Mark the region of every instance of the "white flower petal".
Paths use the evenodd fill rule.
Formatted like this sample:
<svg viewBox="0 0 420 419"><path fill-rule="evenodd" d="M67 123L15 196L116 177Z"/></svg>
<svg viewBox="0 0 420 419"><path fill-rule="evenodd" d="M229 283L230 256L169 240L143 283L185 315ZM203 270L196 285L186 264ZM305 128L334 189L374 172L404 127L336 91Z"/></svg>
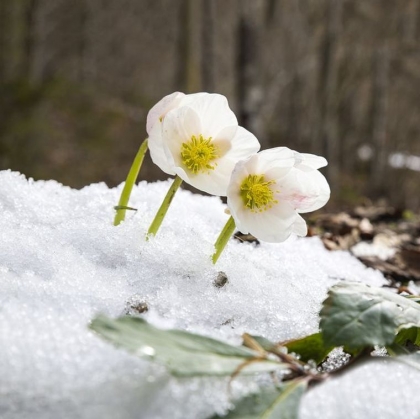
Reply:
<svg viewBox="0 0 420 419"><path fill-rule="evenodd" d="M168 159L164 149L162 135L162 124L160 121L154 125L153 128L149 134L148 146L150 154L152 160L161 170L170 175L175 175L173 164L171 165L172 159Z"/></svg>
<svg viewBox="0 0 420 419"><path fill-rule="evenodd" d="M209 95L209 93L204 92L200 92L198 93L188 94L183 97L178 107L185 106L189 105L190 104L196 100L200 98L205 97Z"/></svg>
<svg viewBox="0 0 420 419"><path fill-rule="evenodd" d="M231 140L231 147L226 153L224 157L230 160L236 164L239 160L243 160L256 153L257 153L260 148L260 144L256 137L250 132L244 128L240 126L238 126ZM226 129L221 131L215 139L215 143L222 138L222 134L226 131Z"/></svg>
<svg viewBox="0 0 420 419"><path fill-rule="evenodd" d="M168 95L163 98L151 108L147 116L146 129L149 136L151 135L152 130L154 126L157 122L161 122L161 119L171 110L179 106L182 100L186 95L180 92L175 92L169 95Z"/></svg>
<svg viewBox="0 0 420 419"><path fill-rule="evenodd" d="M219 156L223 157L231 150L233 145L232 141L239 127L236 125L232 126L228 126L223 129L219 132L218 136L212 139L212 143L217 147Z"/></svg>
<svg viewBox="0 0 420 419"><path fill-rule="evenodd" d="M297 235L300 236L306 236L308 231L306 221L298 214L297 213L296 219L293 225L293 229L292 232Z"/></svg>
<svg viewBox="0 0 420 419"><path fill-rule="evenodd" d="M295 152L286 147L278 147L261 151L258 155L258 168L261 173L264 173L271 169L286 168L290 168L294 166L295 162Z"/></svg>
<svg viewBox="0 0 420 419"><path fill-rule="evenodd" d="M239 230L243 233L250 233L260 240L273 243L285 241L290 236L293 231L293 227L297 216L296 212L287 204L279 204L268 210L261 212L252 212L241 203L243 208L237 207L233 210L234 204L228 198L228 205L232 215Z"/></svg>
<svg viewBox="0 0 420 419"><path fill-rule="evenodd" d="M226 127L231 126L237 126L238 124L236 117L229 107L226 97L218 94L208 94L198 97L195 100L188 104L197 114L202 124L202 130L201 134L206 138L213 137L211 138L216 138L221 131Z"/></svg>
<svg viewBox="0 0 420 419"><path fill-rule="evenodd" d="M260 173L264 173L264 176L266 180L273 180L278 184L281 180L283 178L294 168L288 167L281 167L275 168L277 167L273 167L267 171L263 171Z"/></svg>
<svg viewBox="0 0 420 419"><path fill-rule="evenodd" d="M213 195L222 196L226 196L228 186L232 168L227 165L223 165L220 167L218 166L214 169L207 172L193 174L189 173L181 167L175 167L176 174L187 183L200 190Z"/></svg>
<svg viewBox="0 0 420 419"><path fill-rule="evenodd" d="M299 155L299 160L300 160L295 166L295 167L303 170L312 169L318 169L327 166L328 162L327 161L324 157L318 156L312 154L302 153L295 153Z"/></svg>

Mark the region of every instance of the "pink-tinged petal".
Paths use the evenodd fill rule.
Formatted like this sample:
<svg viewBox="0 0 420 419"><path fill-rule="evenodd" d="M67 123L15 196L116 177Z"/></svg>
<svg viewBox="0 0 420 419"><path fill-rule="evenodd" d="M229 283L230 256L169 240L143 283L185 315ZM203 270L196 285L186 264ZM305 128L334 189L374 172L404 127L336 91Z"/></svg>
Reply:
<svg viewBox="0 0 420 419"><path fill-rule="evenodd" d="M299 214L296 214L296 219L293 225L293 227L292 232L297 235L300 236L306 236L308 231L306 222L305 221Z"/></svg>
<svg viewBox="0 0 420 419"><path fill-rule="evenodd" d="M168 159L164 147L162 137L162 124L163 123L159 122L154 125L152 130L149 135L148 146L150 154L152 160L161 170L170 175L174 175L175 173L173 165L173 159Z"/></svg>
<svg viewBox="0 0 420 419"><path fill-rule="evenodd" d="M182 100L186 95L180 92L175 92L166 96L153 106L150 110L147 116L146 129L149 136L150 136L153 128L156 123L161 121L166 114L171 110L179 106Z"/></svg>
<svg viewBox="0 0 420 419"><path fill-rule="evenodd" d="M286 176L278 181L276 186L280 191L277 199L289 202L291 206L301 213L304 213L314 211L322 207L328 200L330 196L330 188L324 176L318 170L307 171L303 171L295 168L289 172Z"/></svg>
<svg viewBox="0 0 420 419"><path fill-rule="evenodd" d="M223 96L218 94L209 94L199 97L188 105L197 113L202 125L202 130L201 134L206 138L213 137L211 138L216 138L219 133L226 127L233 126L237 126L238 124L235 114L231 110L228 105L227 99Z"/></svg>
<svg viewBox="0 0 420 419"><path fill-rule="evenodd" d="M321 208L327 203L330 198L331 191L328 183L325 177L318 171L315 171L309 174L311 177L311 181L316 184L318 188L317 197L313 201L311 205L307 205L303 208L297 208L297 212L303 213L315 211Z"/></svg>

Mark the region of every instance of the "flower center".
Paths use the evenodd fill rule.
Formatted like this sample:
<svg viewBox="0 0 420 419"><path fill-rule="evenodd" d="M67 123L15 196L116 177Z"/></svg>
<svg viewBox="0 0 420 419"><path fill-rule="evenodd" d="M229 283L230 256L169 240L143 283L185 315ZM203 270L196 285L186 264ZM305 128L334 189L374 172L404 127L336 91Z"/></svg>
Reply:
<svg viewBox="0 0 420 419"><path fill-rule="evenodd" d="M249 208L253 212L262 212L270 208L279 201L274 198L274 192L279 192L271 190L271 185L275 184L275 180L265 181L264 175L248 175L242 182L240 189L240 194L246 208Z"/></svg>
<svg viewBox="0 0 420 419"><path fill-rule="evenodd" d="M181 152L182 162L186 168L190 170L192 173L196 174L200 172L205 172L209 170L213 170L218 163L209 164L213 161L218 158L217 149L211 142L212 138L205 139L201 134L198 138L196 136L192 136L189 142L182 143Z"/></svg>

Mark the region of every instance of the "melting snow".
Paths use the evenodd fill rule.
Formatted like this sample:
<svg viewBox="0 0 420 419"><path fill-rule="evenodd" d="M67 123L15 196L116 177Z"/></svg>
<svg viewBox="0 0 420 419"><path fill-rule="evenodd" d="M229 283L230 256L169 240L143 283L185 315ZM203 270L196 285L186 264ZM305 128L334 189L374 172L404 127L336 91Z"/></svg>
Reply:
<svg viewBox="0 0 420 419"><path fill-rule="evenodd" d="M170 181L148 184L142 181L135 189L130 203L138 212L128 212L127 221L118 227L112 226L113 210L123 185L111 190L103 182L76 191L53 181L32 181L17 173L6 171L0 173L0 415L2 419L108 418L204 418L216 411L224 412L230 403L226 379L174 379L162 367L138 358L103 342L86 327L89 322L99 312L117 317L137 302L149 308L142 316L157 326L179 328L238 343L244 331L276 340L288 339L317 331L317 313L329 287L340 280L357 280L379 286L385 281L378 272L366 268L347 252L328 252L317 238L292 238L281 244L243 244L231 241L215 267L210 260L213 243L228 217L219 199L179 190L157 237L148 242L144 240L145 233L169 186ZM307 395L302 408L302 418L377 417L375 406L363 401L367 396L363 389L371 385L382 390L374 395L374 403L382 403L381 417L415 417L415 389L420 383L420 373L411 372L411 385L404 387L406 366L365 366L370 372L365 379L359 371L321 385ZM237 396L253 390L256 385L251 378L234 380L232 394ZM226 273L229 282L221 289L212 285L220 270ZM405 403L411 390L414 404ZM388 415L384 413L387 408L400 410ZM361 400L354 396L352 389L357 387ZM349 416L339 416L349 406Z"/></svg>

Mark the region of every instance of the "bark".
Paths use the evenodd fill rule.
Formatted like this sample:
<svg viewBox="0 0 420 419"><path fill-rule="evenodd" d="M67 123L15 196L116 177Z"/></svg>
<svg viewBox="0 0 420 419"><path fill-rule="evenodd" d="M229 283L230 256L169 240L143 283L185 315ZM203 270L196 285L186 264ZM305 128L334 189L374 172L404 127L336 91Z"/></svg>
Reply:
<svg viewBox="0 0 420 419"><path fill-rule="evenodd" d="M213 92L215 89L215 45L214 39L216 12L214 0L202 0L203 2L202 25L201 23L202 37L202 86L204 91Z"/></svg>
<svg viewBox="0 0 420 419"><path fill-rule="evenodd" d="M339 188L340 135L339 130L338 103L339 99L338 86L339 54L340 40L340 36L342 29L342 18L343 0L328 0L327 5L327 27L322 48L320 82L321 112L321 133L320 137L323 144L323 153L327 158L328 162L327 173L330 184L333 191ZM320 146L314 145L317 149Z"/></svg>
<svg viewBox="0 0 420 419"><path fill-rule="evenodd" d="M372 137L374 148L374 158L372 166L371 182L372 194L379 198L384 192L387 186L386 176L388 164L388 158L389 150L387 137L388 92L390 59L390 52L389 48L386 44L376 52L374 56L374 73L373 88Z"/></svg>
<svg viewBox="0 0 420 419"><path fill-rule="evenodd" d="M260 116L260 107L263 97L263 90L261 80L261 70L260 72L261 55L260 40L263 27L263 8L264 4L260 1L255 1L249 2L248 0L241 3L241 16L238 29L238 49L237 72L237 94L239 106L238 118L241 124L252 132L259 138L263 138L263 128Z"/></svg>
<svg viewBox="0 0 420 419"><path fill-rule="evenodd" d="M180 81L184 91L190 93L200 91L202 83L201 78L201 41L202 31L201 33L202 0L184 0L183 6L181 12L181 17L180 22L182 34L180 40L179 51L180 49Z"/></svg>

